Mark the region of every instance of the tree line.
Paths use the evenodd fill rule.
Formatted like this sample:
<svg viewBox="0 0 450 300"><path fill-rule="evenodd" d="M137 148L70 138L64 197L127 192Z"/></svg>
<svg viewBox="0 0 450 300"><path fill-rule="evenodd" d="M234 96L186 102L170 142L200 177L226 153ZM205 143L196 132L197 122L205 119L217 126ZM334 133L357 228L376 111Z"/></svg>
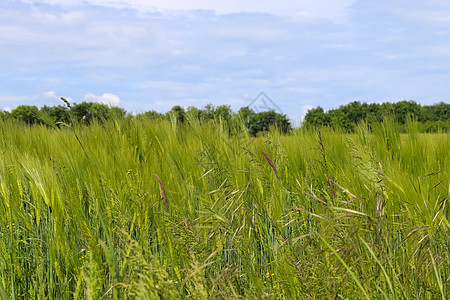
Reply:
<svg viewBox="0 0 450 300"><path fill-rule="evenodd" d="M420 131L425 132L448 132L450 129L450 104L442 102L428 106L423 106L413 101L402 101L394 103L385 102L381 104L375 103L363 103L355 101L337 108L326 111L320 106L309 110L305 116L303 126L311 128L325 126L346 131L352 133L360 122L365 121L369 126L373 124L382 122L387 117L393 117L397 123L404 126L410 120L419 122Z"/></svg>
<svg viewBox="0 0 450 300"><path fill-rule="evenodd" d="M238 112L234 112L229 105L224 105L216 106L209 104L202 108L198 108L191 106L186 109L178 105L174 106L171 110L164 114L153 110L137 114L132 114L121 108L98 103L86 102L70 104L64 99L67 105L47 106L39 107L28 105L21 105L10 112L0 111L0 116L4 119L13 119L18 122L31 125L36 124L61 127L65 124L74 124L88 125L94 122L101 123L111 120L117 120L126 118L130 119L134 118L141 119L167 120L182 125L189 121L197 121L202 123L215 121L222 122L230 126L238 122L244 123L249 133L255 136L262 132L268 131L271 126L275 126L280 130L285 133L291 130L292 126L287 116L273 111L255 112L252 108L246 107L242 107Z"/></svg>
<svg viewBox="0 0 450 300"><path fill-rule="evenodd" d="M13 119L24 124L41 124L49 126L60 126L74 123L88 125L94 122L101 123L110 120L116 120L126 118L151 119L158 120L168 120L181 125L194 120L202 123L215 121L224 123L230 126L239 122L244 123L249 133L255 136L262 132L268 131L271 126L275 126L285 133L289 132L292 128L291 122L286 115L272 111L255 112L251 107L242 107L236 113L227 105L216 106L209 104L202 108L192 107L184 108L178 105L174 106L168 113L161 113L153 110L137 114L130 114L122 108L107 105L99 103L85 102L70 104L66 101L66 105L48 106L39 107L28 105L20 105L10 113L5 111L0 111L0 118L5 119ZM355 101L337 108L326 111L320 106L310 109L305 116L302 124L303 128L329 127L347 132L353 132L358 124L363 121L370 125L382 122L387 117L394 118L396 122L405 128L408 120L418 121L420 132L450 132L450 104L442 102L428 106L423 106L413 101L402 101L394 103L363 103Z"/></svg>

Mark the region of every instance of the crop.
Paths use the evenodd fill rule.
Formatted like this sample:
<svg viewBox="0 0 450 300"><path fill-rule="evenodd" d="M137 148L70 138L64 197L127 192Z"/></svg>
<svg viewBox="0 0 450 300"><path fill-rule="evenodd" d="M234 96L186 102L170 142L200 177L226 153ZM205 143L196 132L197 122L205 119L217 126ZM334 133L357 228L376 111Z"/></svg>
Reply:
<svg viewBox="0 0 450 300"><path fill-rule="evenodd" d="M346 134L325 128L319 131L300 129L284 136L275 128L258 138L250 137L243 127L227 128L224 123L204 122L189 119L183 124L161 120L122 119L85 126L50 128L40 125L21 125L12 120L0 121L0 297L7 299L122 299L239 298L304 299L447 299L450 294L450 210L448 205L450 182L450 134L419 134L414 122L408 123L408 134L402 134L391 118L369 128L363 123L358 126L355 134Z"/></svg>

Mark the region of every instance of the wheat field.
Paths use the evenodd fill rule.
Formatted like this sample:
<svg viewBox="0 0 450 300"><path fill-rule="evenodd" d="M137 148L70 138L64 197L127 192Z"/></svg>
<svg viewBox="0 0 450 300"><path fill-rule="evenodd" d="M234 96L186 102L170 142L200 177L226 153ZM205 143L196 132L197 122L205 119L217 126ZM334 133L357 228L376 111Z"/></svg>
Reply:
<svg viewBox="0 0 450 300"><path fill-rule="evenodd" d="M58 128L23 125L10 121L0 121L0 296L6 299L305 299L445 299L450 297L450 211L448 203L450 192L450 134L419 134L415 122L408 123L408 133L402 134L390 118L370 129L361 123L355 134L346 134L323 128L319 131L298 129L284 136L275 129L257 138L249 136L241 124L230 128L220 122L202 123L191 121L181 125L174 122L131 118L86 126L77 125Z"/></svg>

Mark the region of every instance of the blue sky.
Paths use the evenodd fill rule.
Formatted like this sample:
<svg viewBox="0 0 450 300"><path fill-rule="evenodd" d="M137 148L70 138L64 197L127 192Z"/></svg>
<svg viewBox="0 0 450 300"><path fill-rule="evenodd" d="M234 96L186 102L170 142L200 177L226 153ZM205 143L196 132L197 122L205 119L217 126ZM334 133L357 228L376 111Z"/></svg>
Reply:
<svg viewBox="0 0 450 300"><path fill-rule="evenodd" d="M21 104L42 106L63 104L58 100L61 95L75 102L88 101L118 105L131 112L154 110L165 112L175 105L202 107L209 103L216 105L229 104L235 110L247 105L263 90L285 114L297 121L309 108L321 105L326 109L338 107L351 101L374 102L413 100L425 105L450 101L450 1L402 0L307 0L225 1L87 0L83 1L67 0L0 0L0 109L10 110Z"/></svg>

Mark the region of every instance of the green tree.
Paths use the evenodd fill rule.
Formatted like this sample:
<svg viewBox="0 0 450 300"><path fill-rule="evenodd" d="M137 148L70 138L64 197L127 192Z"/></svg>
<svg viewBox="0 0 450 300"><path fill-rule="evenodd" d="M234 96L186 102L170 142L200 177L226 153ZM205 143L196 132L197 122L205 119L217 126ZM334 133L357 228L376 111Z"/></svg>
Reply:
<svg viewBox="0 0 450 300"><path fill-rule="evenodd" d="M11 113L7 111L3 110L0 110L0 117L3 121L4 120L11 118Z"/></svg>
<svg viewBox="0 0 450 300"><path fill-rule="evenodd" d="M214 118L214 112L215 108L214 105L210 104L206 104L204 108L200 110L200 120L203 121L213 120Z"/></svg>
<svg viewBox="0 0 450 300"><path fill-rule="evenodd" d="M116 120L121 119L126 117L127 113L125 109L115 106L109 108L108 118L111 119Z"/></svg>
<svg viewBox="0 0 450 300"><path fill-rule="evenodd" d="M447 104L443 102L440 102L436 104L431 106L423 106L421 109L420 118L419 116L419 121L424 122L430 121L434 122L439 121L445 121L450 120L450 104Z"/></svg>
<svg viewBox="0 0 450 300"><path fill-rule="evenodd" d="M340 128L345 130L346 131L352 131L354 127L354 123L352 121L345 112L344 110L340 109L334 109L332 110L331 110L327 113L326 118L330 120L329 125L333 128Z"/></svg>
<svg viewBox="0 0 450 300"><path fill-rule="evenodd" d="M201 110L193 106L191 106L187 108L186 113L187 118L191 121L200 121L202 112Z"/></svg>
<svg viewBox="0 0 450 300"><path fill-rule="evenodd" d="M248 127L250 134L256 136L258 133L268 131L270 128L270 126L276 126L280 130L286 134L291 128L291 124L286 115L280 114L272 110L269 111L261 112L254 114L250 114L250 122Z"/></svg>
<svg viewBox="0 0 450 300"><path fill-rule="evenodd" d="M239 109L238 114L243 119L246 124L246 125L249 129L250 126L251 118L251 116L255 114L255 112L247 106Z"/></svg>
<svg viewBox="0 0 450 300"><path fill-rule="evenodd" d="M401 101L399 102L398 102L393 105L394 109L394 112L397 122L404 124L406 121L408 117L412 116L420 119L420 115L421 109L420 105L413 101Z"/></svg>
<svg viewBox="0 0 450 300"><path fill-rule="evenodd" d="M170 119L174 118L178 124L179 123L183 124L186 118L186 114L185 109L178 105L177 105L173 107L172 108L167 114L167 115L169 118Z"/></svg>
<svg viewBox="0 0 450 300"><path fill-rule="evenodd" d="M449 121L450 119L450 104L442 102L438 103L439 104L434 105L435 111L434 109L434 113L438 116L438 120L445 121Z"/></svg>
<svg viewBox="0 0 450 300"><path fill-rule="evenodd" d="M151 119L162 119L166 116L165 115L154 110L150 110L152 111L148 111L140 115L137 116L139 116Z"/></svg>
<svg viewBox="0 0 450 300"><path fill-rule="evenodd" d="M221 119L227 121L229 121L230 120L232 115L232 111L229 105L221 105L214 109L214 115L216 119Z"/></svg>
<svg viewBox="0 0 450 300"><path fill-rule="evenodd" d="M318 106L319 107L308 110L307 114L305 115L304 122L306 126L318 127L323 126L330 125L331 121L329 117L324 111L322 107Z"/></svg>
<svg viewBox="0 0 450 300"><path fill-rule="evenodd" d="M363 105L358 101L355 101L341 107L341 109L349 120L354 124L356 124L365 119L367 114L367 104Z"/></svg>
<svg viewBox="0 0 450 300"><path fill-rule="evenodd" d="M70 120L68 108L65 106L60 105L51 107L47 106L44 105L40 110L40 112L49 116L54 124L63 123L70 123Z"/></svg>
<svg viewBox="0 0 450 300"><path fill-rule="evenodd" d="M38 117L39 109L35 106L23 105L19 105L18 107L11 112L11 116L16 119L22 122L29 124L33 124L40 123L40 119Z"/></svg>
<svg viewBox="0 0 450 300"><path fill-rule="evenodd" d="M380 112L380 105L376 103L371 103L373 104L368 104L367 109L367 115L366 119L369 124L372 124L383 121L383 117Z"/></svg>
<svg viewBox="0 0 450 300"><path fill-rule="evenodd" d="M109 119L110 115L110 108L107 106L109 105L98 103L92 103L90 109L90 111L92 119L94 119L100 122L103 122Z"/></svg>
<svg viewBox="0 0 450 300"><path fill-rule="evenodd" d="M110 119L115 118L121 118L125 117L126 113L124 109L117 107L109 107L108 105L100 103L82 102L83 103L76 104L71 107L70 112L76 121L88 124L95 120L99 122L103 122Z"/></svg>
<svg viewBox="0 0 450 300"><path fill-rule="evenodd" d="M70 112L75 121L81 122L84 123L90 123L92 119L91 107L93 103L87 102L83 102L78 104L76 103L71 107Z"/></svg>

